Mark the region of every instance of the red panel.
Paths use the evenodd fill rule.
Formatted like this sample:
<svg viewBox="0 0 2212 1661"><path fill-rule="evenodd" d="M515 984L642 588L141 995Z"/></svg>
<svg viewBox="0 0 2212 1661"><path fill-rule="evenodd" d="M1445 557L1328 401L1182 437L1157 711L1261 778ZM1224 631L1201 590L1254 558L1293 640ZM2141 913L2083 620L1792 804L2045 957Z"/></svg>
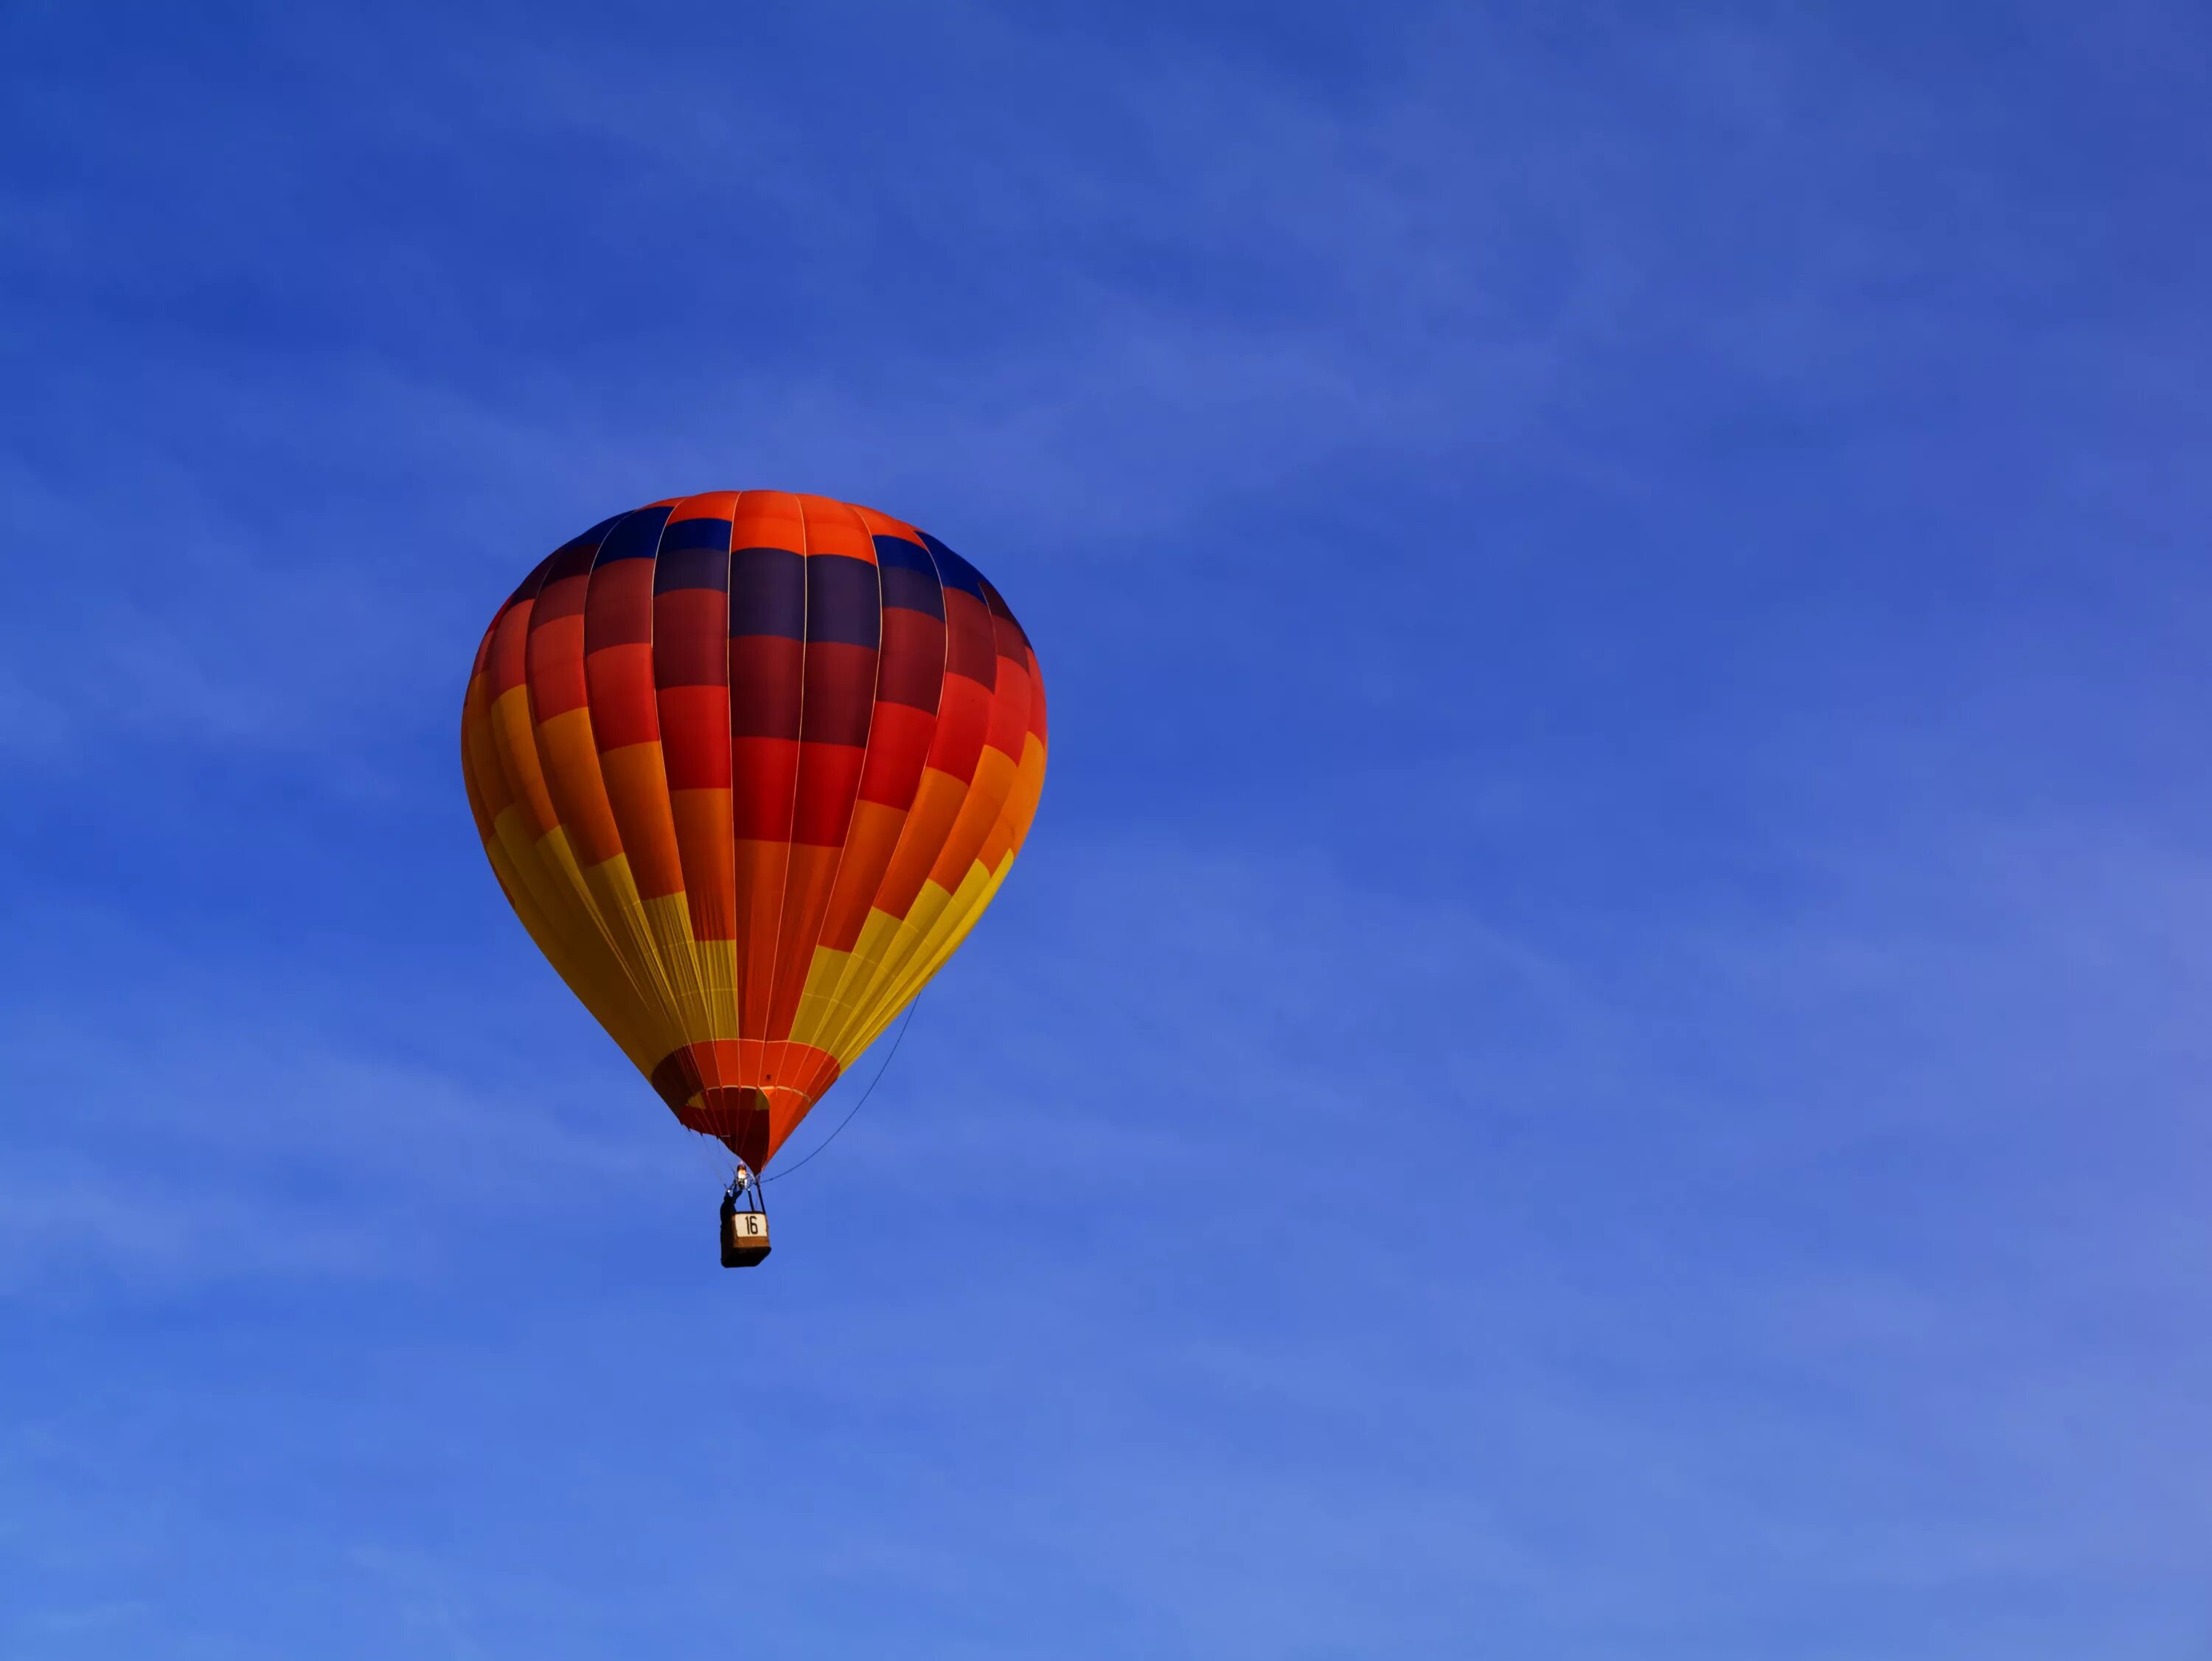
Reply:
<svg viewBox="0 0 2212 1661"><path fill-rule="evenodd" d="M617 560L597 566L591 573L586 603L587 654L614 646L649 644L653 637L654 560L639 558Z"/></svg>
<svg viewBox="0 0 2212 1661"><path fill-rule="evenodd" d="M586 603L589 576L588 570L571 575L551 575L538 596L533 612L533 626L543 626L545 622L560 618L581 615Z"/></svg>
<svg viewBox="0 0 2212 1661"><path fill-rule="evenodd" d="M658 695L658 710L669 787L672 790L728 788L732 782L726 689L720 686L664 686Z"/></svg>
<svg viewBox="0 0 2212 1661"><path fill-rule="evenodd" d="M527 651L527 670L533 713L540 724L586 705L588 692L583 659L583 621L580 614L573 613L549 619L534 612Z"/></svg>
<svg viewBox="0 0 2212 1661"><path fill-rule="evenodd" d="M489 658L489 690L493 700L524 684L526 679L526 644L532 603L526 599L509 608L501 616L495 627Z"/></svg>
<svg viewBox="0 0 2212 1661"><path fill-rule="evenodd" d="M1023 736L1027 728L1029 713L1029 682L1026 670L1017 659L1001 658L998 685L994 695L986 744L1018 761L1021 753Z"/></svg>
<svg viewBox="0 0 2212 1661"><path fill-rule="evenodd" d="M948 633L946 673L966 675L987 688L995 683L997 650L994 621L983 603L967 592L947 585L944 591Z"/></svg>
<svg viewBox="0 0 2212 1661"><path fill-rule="evenodd" d="M790 839L796 843L836 846L842 842L852 810L866 752L860 745L809 744L802 749Z"/></svg>
<svg viewBox="0 0 2212 1661"><path fill-rule="evenodd" d="M866 744L875 701L877 652L870 647L847 643L816 641L806 645L801 737L809 743Z"/></svg>
<svg viewBox="0 0 2212 1661"><path fill-rule="evenodd" d="M879 701L902 704L927 711L935 710L945 670L946 626L934 616L901 607L884 609L877 698Z"/></svg>
<svg viewBox="0 0 2212 1661"><path fill-rule="evenodd" d="M727 596L720 591L691 588L662 592L653 598L654 678L661 687L728 684Z"/></svg>
<svg viewBox="0 0 2212 1661"><path fill-rule="evenodd" d="M948 675L945 680L928 763L963 783L973 778L975 763L986 740L992 708L992 694L967 676Z"/></svg>
<svg viewBox="0 0 2212 1661"><path fill-rule="evenodd" d="M659 737L649 645L640 644L598 649L586 653L585 666L597 747L604 752L636 743L654 741Z"/></svg>
<svg viewBox="0 0 2212 1661"><path fill-rule="evenodd" d="M739 737L732 740L732 777L734 801L734 834L740 839L787 841L792 821L799 749L795 740Z"/></svg>
<svg viewBox="0 0 2212 1661"><path fill-rule="evenodd" d="M863 799L902 809L910 805L938 724L936 715L902 704L879 702L875 712L859 793Z"/></svg>
<svg viewBox="0 0 2212 1661"><path fill-rule="evenodd" d="M804 642L779 636L750 635L734 638L728 642L732 730L734 736L796 739L799 736L805 652Z"/></svg>

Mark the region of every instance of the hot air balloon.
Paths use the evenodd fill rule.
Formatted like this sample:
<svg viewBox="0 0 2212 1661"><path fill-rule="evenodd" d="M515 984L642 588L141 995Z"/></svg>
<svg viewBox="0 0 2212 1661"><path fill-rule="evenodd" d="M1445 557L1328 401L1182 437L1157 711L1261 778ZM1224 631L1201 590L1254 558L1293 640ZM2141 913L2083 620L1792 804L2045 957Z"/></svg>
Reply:
<svg viewBox="0 0 2212 1661"><path fill-rule="evenodd" d="M461 743L467 793L487 856L510 905L556 972L688 1130L720 1139L738 1161L723 1211L724 1263L756 1263L767 1248L754 1175L765 1168L817 1101L946 962L996 894L1039 803L1047 752L1044 694L1031 645L996 589L945 543L881 512L818 496L743 490L665 500L610 518L548 555L498 609L478 648L465 695Z"/></svg>

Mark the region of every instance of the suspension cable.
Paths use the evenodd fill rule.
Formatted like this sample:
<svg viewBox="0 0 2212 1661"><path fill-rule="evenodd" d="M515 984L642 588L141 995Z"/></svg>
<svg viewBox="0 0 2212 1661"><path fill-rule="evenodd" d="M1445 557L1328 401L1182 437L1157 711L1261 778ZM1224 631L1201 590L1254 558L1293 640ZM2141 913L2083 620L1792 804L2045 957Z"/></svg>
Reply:
<svg viewBox="0 0 2212 1661"><path fill-rule="evenodd" d="M781 1173L757 1173L756 1184L761 1184L793 1174L820 1155L849 1124L881 1082L894 1059L919 1007L918 995L914 1003L910 1004L896 1035L894 1042L877 1075L854 1106L830 1134L815 1149Z"/></svg>

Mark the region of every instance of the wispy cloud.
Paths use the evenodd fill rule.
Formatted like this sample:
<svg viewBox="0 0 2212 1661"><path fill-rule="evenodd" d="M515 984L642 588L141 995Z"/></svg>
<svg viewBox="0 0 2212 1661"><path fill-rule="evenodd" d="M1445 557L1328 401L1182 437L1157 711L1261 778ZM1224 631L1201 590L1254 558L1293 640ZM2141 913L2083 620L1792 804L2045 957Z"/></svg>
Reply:
<svg viewBox="0 0 2212 1661"><path fill-rule="evenodd" d="M48 8L5 65L0 512L14 560L0 625L1 821L0 1288L8 1325L0 1648L61 1656L641 1652L744 1616L743 1640L806 1654L1697 1657L2169 1655L2201 1645L2204 1329L2200 727L2204 252L2192 235L2204 25L2187 7L2137 3L2106 16L2027 7L2003 31L1935 12L1434 9L1371 15L1121 9L1109 25L1024 11L235 10L223 40ZM488 610L539 551L617 505L732 482L827 489L929 523L1000 579L1045 655L1056 741L1044 815L1012 884L923 1008L884 1086L828 1156L773 1191L780 1246L767 1273L723 1276L706 1248L717 1173L536 961L483 871L453 773L459 681ZM878 1052L799 1137L802 1153L874 1074Z"/></svg>

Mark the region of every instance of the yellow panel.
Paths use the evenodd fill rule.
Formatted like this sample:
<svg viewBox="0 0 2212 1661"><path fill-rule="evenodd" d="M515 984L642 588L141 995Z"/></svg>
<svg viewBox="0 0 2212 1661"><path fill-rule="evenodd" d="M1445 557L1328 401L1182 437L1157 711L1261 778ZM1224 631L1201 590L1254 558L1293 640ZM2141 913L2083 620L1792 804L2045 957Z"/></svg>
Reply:
<svg viewBox="0 0 2212 1661"><path fill-rule="evenodd" d="M580 871L575 879L586 888L608 936L611 950L622 964L634 995L657 1030L668 1037L670 1048L683 1041L679 997L624 853L618 854Z"/></svg>
<svg viewBox="0 0 2212 1661"><path fill-rule="evenodd" d="M897 1003L887 1003L935 929L951 895L941 882L948 876L966 888L966 870L947 871L942 851L937 866L903 922L890 954L872 973L865 985L848 995L860 1019L837 1033L836 1052L842 1054L854 1035L855 1026L894 1014ZM979 760L975 777L945 841L945 851L981 848L1019 778L1018 766L1003 753L987 748Z"/></svg>
<svg viewBox="0 0 2212 1661"><path fill-rule="evenodd" d="M552 931L570 940L580 951L594 937L605 943L595 915L590 909L586 897L574 892L556 861L540 849L539 840L533 833L526 808L514 802L500 812L495 823L500 844Z"/></svg>
<svg viewBox="0 0 2212 1661"><path fill-rule="evenodd" d="M535 903L546 931L544 938L557 946L556 967L579 997L625 1049L651 1050L664 1036L647 1000L639 995L628 970L612 949L568 874L574 866L558 829L542 839L531 840L524 810L518 803L501 812L497 822L500 853Z"/></svg>
<svg viewBox="0 0 2212 1661"><path fill-rule="evenodd" d="M960 887L939 910L929 928L910 950L896 974L872 1000L870 1027L878 1031L922 989L936 967L974 924L996 888L992 874L979 863L972 863Z"/></svg>
<svg viewBox="0 0 2212 1661"><path fill-rule="evenodd" d="M1017 855L1025 840L1039 806L1046 768L1047 755L1045 745L1032 733L1026 736L1015 784L1001 818L1008 831L1009 853Z"/></svg>
<svg viewBox="0 0 2212 1661"><path fill-rule="evenodd" d="M933 879L927 881L906 918L893 921L891 937L866 973L848 985L840 1001L846 1006L843 1018L828 1032L828 1048L842 1061L848 1053L858 1053L853 1045L854 1036L879 1012L900 971L920 945L930 924L951 897ZM877 914L872 913L868 924L874 926Z"/></svg>
<svg viewBox="0 0 2212 1661"><path fill-rule="evenodd" d="M694 949L705 1006L709 1039L735 1040L740 1034L737 996L737 945L733 940L694 941Z"/></svg>
<svg viewBox="0 0 2212 1661"><path fill-rule="evenodd" d="M544 872L545 882L534 887L553 926L589 925L600 934L645 997L635 951L625 951L617 912L601 906L579 870L564 828L561 826L544 778L535 727L528 709L526 688L518 687L501 695L491 706L494 757L519 810L512 827L507 812L500 816L501 839L526 876L534 869ZM545 889L561 889L558 899L547 902Z"/></svg>
<svg viewBox="0 0 2212 1661"><path fill-rule="evenodd" d="M873 995L855 1033L850 1027L841 1034L840 1063L848 1067L932 979L965 940L996 895L1012 866L1036 811L1044 774L1045 750L1033 733L1026 737L1023 757L1000 815L985 845L1006 848L994 870L987 872L980 863L973 864L958 893L947 898L915 953L896 973L890 987Z"/></svg>
<svg viewBox="0 0 2212 1661"><path fill-rule="evenodd" d="M486 845L487 854L520 920L544 955L571 991L599 1021L632 1064L648 1073L659 1058L658 1039L640 1025L635 1000L625 996L603 1000L606 980L614 967L611 963L590 964L574 949L570 942L550 927L511 864L503 847L495 840Z"/></svg>
<svg viewBox="0 0 2212 1661"><path fill-rule="evenodd" d="M875 971L894 948L901 920L879 908L872 906L854 947L834 990L829 995L830 1009L823 1015L814 1042L835 1053L835 1034L849 1023L856 999L860 996Z"/></svg>
<svg viewBox="0 0 2212 1661"><path fill-rule="evenodd" d="M979 858L952 901L940 915L923 948L924 962L909 967L910 986L899 1003L915 996L964 939L987 910L1009 871L1034 815L1042 785L1045 756L1042 744L1032 734L1026 737L1024 756L998 821L983 847L1003 849L994 865L987 866ZM979 876L983 879L980 893L974 887Z"/></svg>
<svg viewBox="0 0 2212 1661"><path fill-rule="evenodd" d="M653 897L644 901L644 917L661 967L672 991L672 1011L685 1043L706 1042L714 1037L692 929L687 894L680 890L672 894Z"/></svg>
<svg viewBox="0 0 2212 1661"><path fill-rule="evenodd" d="M945 937L941 944L914 971L891 996L879 1005L875 1018L850 1042L848 1057L840 1057L842 1065L848 1066L884 1031L904 1007L924 989L961 945L984 913L1012 864L1010 859L1003 862L998 872L989 879L978 901L965 912L960 923Z"/></svg>
<svg viewBox="0 0 2212 1661"><path fill-rule="evenodd" d="M947 854L973 859L997 821L1019 773L1017 761L996 749L986 747L977 761L975 776L932 875L941 883L951 878L957 887L961 873L944 869Z"/></svg>
<svg viewBox="0 0 2212 1661"><path fill-rule="evenodd" d="M790 1035L793 1041L820 1048L828 1047L821 1041L840 1008L835 994L856 953L840 951L827 946L817 946L811 961L805 985Z"/></svg>
<svg viewBox="0 0 2212 1661"><path fill-rule="evenodd" d="M534 725L534 737L548 792L582 858L602 858L623 847L621 834L601 778L589 708L580 706Z"/></svg>
<svg viewBox="0 0 2212 1661"><path fill-rule="evenodd" d="M526 686L518 685L492 700L489 713L495 747L503 772L534 828L542 832L561 822L543 776Z"/></svg>

